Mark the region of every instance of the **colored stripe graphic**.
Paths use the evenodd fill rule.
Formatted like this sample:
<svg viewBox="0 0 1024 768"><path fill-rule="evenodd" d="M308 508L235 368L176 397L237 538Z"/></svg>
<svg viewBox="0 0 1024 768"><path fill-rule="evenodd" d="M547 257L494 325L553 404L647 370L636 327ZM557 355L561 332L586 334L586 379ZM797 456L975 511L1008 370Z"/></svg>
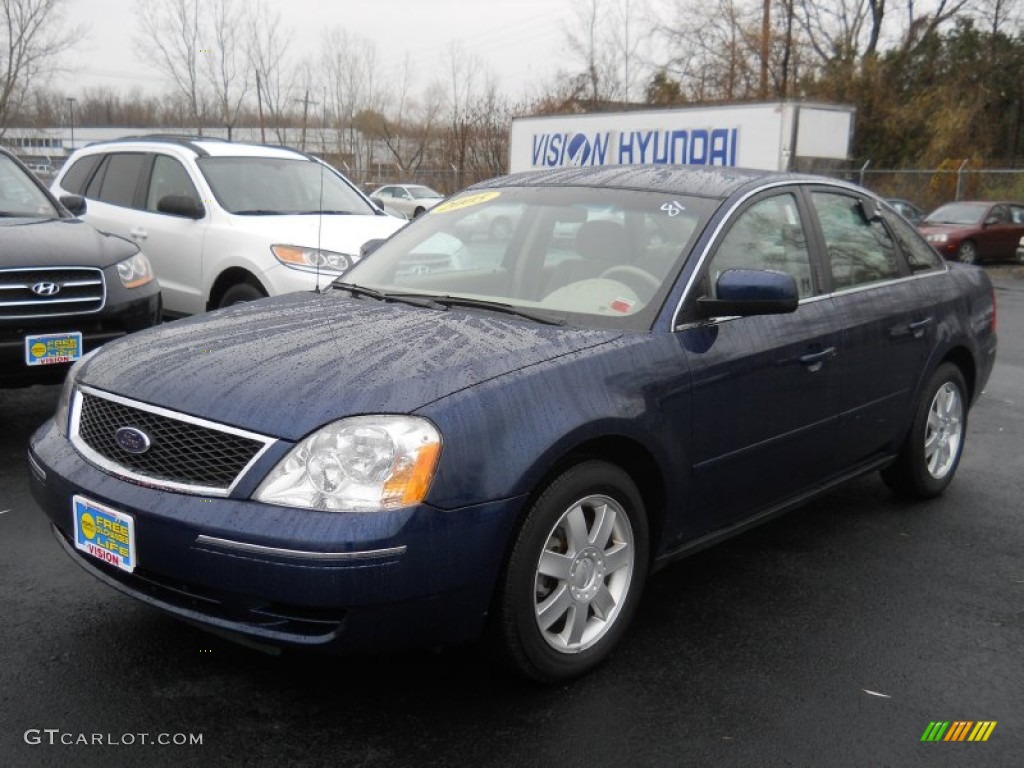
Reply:
<svg viewBox="0 0 1024 768"><path fill-rule="evenodd" d="M977 742L988 741L998 721L931 721L926 728L920 739L923 742L937 742L941 741L954 742L961 742L966 741Z"/></svg>

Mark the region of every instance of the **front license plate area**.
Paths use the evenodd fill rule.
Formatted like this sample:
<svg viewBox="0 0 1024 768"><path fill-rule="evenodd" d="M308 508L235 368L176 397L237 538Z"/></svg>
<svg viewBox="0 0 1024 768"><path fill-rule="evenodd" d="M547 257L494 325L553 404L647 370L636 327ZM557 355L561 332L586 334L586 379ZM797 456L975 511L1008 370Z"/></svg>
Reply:
<svg viewBox="0 0 1024 768"><path fill-rule="evenodd" d="M132 572L136 566L134 520L132 516L76 494L73 498L74 544L76 548L95 558L128 572Z"/></svg>
<svg viewBox="0 0 1024 768"><path fill-rule="evenodd" d="M36 335L29 335L24 338L25 362L27 366L34 366L73 362L81 358L82 354L82 332L67 332Z"/></svg>

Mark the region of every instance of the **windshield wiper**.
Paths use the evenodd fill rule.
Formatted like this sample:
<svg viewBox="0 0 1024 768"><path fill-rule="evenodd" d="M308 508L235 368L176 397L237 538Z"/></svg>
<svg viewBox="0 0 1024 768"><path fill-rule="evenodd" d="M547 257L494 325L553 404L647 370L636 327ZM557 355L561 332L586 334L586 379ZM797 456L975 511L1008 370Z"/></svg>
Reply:
<svg viewBox="0 0 1024 768"><path fill-rule="evenodd" d="M565 319L541 312L537 312L505 303L486 300L445 295L432 297L435 302L448 307L455 306L485 309L506 313L526 318L540 323L552 325L565 325Z"/></svg>
<svg viewBox="0 0 1024 768"><path fill-rule="evenodd" d="M391 293L339 280L332 281L331 287L346 290L355 295L365 296L386 302L395 301L419 307L442 310L446 309L445 305L427 297L421 298L414 294L396 293Z"/></svg>
<svg viewBox="0 0 1024 768"><path fill-rule="evenodd" d="M290 212L288 214L295 215L353 215L353 211L344 210L325 209L321 210L305 210Z"/></svg>
<svg viewBox="0 0 1024 768"><path fill-rule="evenodd" d="M231 212L236 215L285 215L286 212L278 210L264 209L246 209Z"/></svg>

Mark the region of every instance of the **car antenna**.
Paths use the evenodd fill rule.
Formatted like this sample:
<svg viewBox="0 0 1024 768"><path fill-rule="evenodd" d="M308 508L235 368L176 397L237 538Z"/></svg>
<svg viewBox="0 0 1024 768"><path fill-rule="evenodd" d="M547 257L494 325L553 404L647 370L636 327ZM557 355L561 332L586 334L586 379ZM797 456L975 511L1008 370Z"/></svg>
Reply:
<svg viewBox="0 0 1024 768"><path fill-rule="evenodd" d="M324 175L324 162L318 158L317 160L320 172L319 185L318 218L317 244L315 260L316 264L316 293L321 293L320 285L319 281L320 277L320 265L323 258L321 247L323 218L324 214L323 207Z"/></svg>

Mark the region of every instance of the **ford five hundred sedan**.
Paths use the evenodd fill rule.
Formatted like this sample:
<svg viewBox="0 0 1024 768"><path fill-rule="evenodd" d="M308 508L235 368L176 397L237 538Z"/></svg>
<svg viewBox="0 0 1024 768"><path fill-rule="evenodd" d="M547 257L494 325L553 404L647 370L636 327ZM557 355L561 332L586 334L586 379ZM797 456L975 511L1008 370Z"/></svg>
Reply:
<svg viewBox="0 0 1024 768"><path fill-rule="evenodd" d="M628 626L652 570L805 501L855 476L878 470L896 493L935 497L952 481L963 451L968 413L990 375L996 348L994 291L981 269L945 262L894 209L859 187L823 178L731 170L622 167L557 170L504 177L472 187L421 216L321 293L291 294L217 311L114 342L76 365L68 376L56 415L33 436L29 453L33 491L65 553L106 584L176 616L267 648L378 649L386 646L455 644L485 637L518 672L546 682L580 675L607 657ZM460 222L493 206L515 213L502 237L459 241ZM409 269L435 257L446 269Z"/></svg>

